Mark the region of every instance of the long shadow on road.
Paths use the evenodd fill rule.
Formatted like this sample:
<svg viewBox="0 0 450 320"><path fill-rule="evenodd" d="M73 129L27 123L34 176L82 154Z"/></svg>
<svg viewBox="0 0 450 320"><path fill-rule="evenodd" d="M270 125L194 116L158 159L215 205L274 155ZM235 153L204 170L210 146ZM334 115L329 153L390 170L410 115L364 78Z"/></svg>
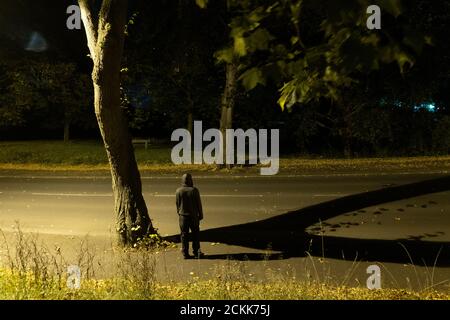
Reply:
<svg viewBox="0 0 450 320"><path fill-rule="evenodd" d="M450 176L438 178L399 186L390 187L343 197L282 214L277 216L260 221L205 230L200 232L200 240L206 242L217 242L231 245L264 250L268 248L281 253L270 255L250 253L229 254L208 256L205 258L216 259L254 260L277 259L296 257L304 257L308 253L315 256L348 260L359 259L382 262L411 263L416 265L437 266L450 266L450 242L428 241L404 239L381 240L311 235L305 231L307 227L322 221L350 212L373 206L418 196L450 190ZM175 235L165 238L170 241L179 242L179 236Z"/></svg>

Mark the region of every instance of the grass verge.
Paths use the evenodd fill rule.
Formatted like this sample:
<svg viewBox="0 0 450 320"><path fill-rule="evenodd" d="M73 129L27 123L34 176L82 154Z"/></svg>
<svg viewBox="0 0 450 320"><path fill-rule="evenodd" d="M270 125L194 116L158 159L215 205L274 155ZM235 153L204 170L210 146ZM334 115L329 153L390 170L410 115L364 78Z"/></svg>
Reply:
<svg viewBox="0 0 450 320"><path fill-rule="evenodd" d="M101 143L94 141L74 141L67 143L56 141L19 141L17 142L0 142L0 170L7 170L71 172L108 172L109 168L105 152ZM431 171L447 173L450 169L450 156L425 156L423 157L372 158L340 159L333 159L294 157L281 157L280 162L280 173L297 174L322 173L365 173ZM137 145L135 152L140 169L145 173L171 173L175 174L188 171L197 172L228 173L244 173L255 174L259 173L259 166L248 167L238 166L231 170L225 169L218 170L214 165L173 165L170 158L171 150L169 146L151 145L148 150Z"/></svg>
<svg viewBox="0 0 450 320"><path fill-rule="evenodd" d="M60 300L64 299L89 300L93 299L98 300L113 299L140 300L144 299L159 300L291 300L450 300L450 295L445 293L435 291L417 292L395 289L385 289L373 290L343 286L337 287L312 282L306 283L294 281L275 281L267 283L237 282L226 282L219 280L202 280L179 283L164 284L156 282L150 284L131 279L125 279L120 277L100 280L84 280L79 289L69 289L66 284L65 279L57 280L38 281L33 274L19 275L8 270L0 270L0 299L39 299Z"/></svg>
<svg viewBox="0 0 450 320"><path fill-rule="evenodd" d="M75 248L76 255L69 258L65 256L60 248L49 249L35 234L23 233L18 224L12 241L0 231L0 263L0 299L27 300L31 299L60 300L72 299L79 300L101 299L152 300L172 300L176 299L193 300L242 300L351 300L450 300L450 292L434 290L430 288L418 291L395 289L385 289L371 290L361 287L353 287L324 282L317 279L299 280L289 273L279 273L267 270L266 278L259 280L252 278L245 266L229 261L223 265L218 265L207 278L201 278L191 273L192 278L185 281L158 281L156 267L157 251L167 247L167 243L156 243L152 248L126 249L114 247L108 254L108 261L103 261L96 256L94 247L87 240L82 240L79 248ZM74 288L73 275L69 273L70 267L77 266L80 272L79 287ZM108 265L111 269L108 276L100 276L102 265Z"/></svg>

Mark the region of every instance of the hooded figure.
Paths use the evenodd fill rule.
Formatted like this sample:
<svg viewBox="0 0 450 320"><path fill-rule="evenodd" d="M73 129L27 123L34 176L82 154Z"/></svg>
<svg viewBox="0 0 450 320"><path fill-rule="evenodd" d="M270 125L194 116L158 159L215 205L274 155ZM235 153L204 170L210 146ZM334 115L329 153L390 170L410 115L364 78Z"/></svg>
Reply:
<svg viewBox="0 0 450 320"><path fill-rule="evenodd" d="M200 222L203 218L203 214L201 200L199 190L193 186L193 182L191 174L187 173L182 176L182 186L176 190L176 200L177 212L179 216L179 221L181 233L182 252L185 259L190 258L189 253L189 242L188 235L190 230L192 235L193 249L194 257L199 258L203 255L200 251L199 234L199 226Z"/></svg>

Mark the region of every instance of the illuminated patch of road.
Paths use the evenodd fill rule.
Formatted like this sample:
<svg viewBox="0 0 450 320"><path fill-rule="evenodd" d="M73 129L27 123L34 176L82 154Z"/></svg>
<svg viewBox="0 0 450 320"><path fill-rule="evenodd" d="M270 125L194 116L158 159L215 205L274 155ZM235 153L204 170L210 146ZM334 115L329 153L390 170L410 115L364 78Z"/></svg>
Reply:
<svg viewBox="0 0 450 320"><path fill-rule="evenodd" d="M341 197L351 195L349 194L314 194L313 197Z"/></svg>
<svg viewBox="0 0 450 320"><path fill-rule="evenodd" d="M65 197L113 197L112 193L93 194L75 193L30 193L34 196ZM261 194L235 194L237 195L231 194L206 194L201 197L219 197L240 198L260 198L264 196ZM155 197L175 197L175 194L143 194Z"/></svg>

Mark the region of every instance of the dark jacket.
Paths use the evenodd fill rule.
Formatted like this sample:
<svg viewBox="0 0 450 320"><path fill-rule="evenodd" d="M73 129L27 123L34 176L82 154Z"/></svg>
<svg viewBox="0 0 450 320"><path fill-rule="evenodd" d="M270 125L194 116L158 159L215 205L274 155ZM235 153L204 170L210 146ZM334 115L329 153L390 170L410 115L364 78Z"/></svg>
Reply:
<svg viewBox="0 0 450 320"><path fill-rule="evenodd" d="M182 186L176 190L176 196L177 214L184 216L189 216L196 219L201 220L203 219L203 214L202 207L199 190L193 186L192 176L189 174L184 174L182 178Z"/></svg>

